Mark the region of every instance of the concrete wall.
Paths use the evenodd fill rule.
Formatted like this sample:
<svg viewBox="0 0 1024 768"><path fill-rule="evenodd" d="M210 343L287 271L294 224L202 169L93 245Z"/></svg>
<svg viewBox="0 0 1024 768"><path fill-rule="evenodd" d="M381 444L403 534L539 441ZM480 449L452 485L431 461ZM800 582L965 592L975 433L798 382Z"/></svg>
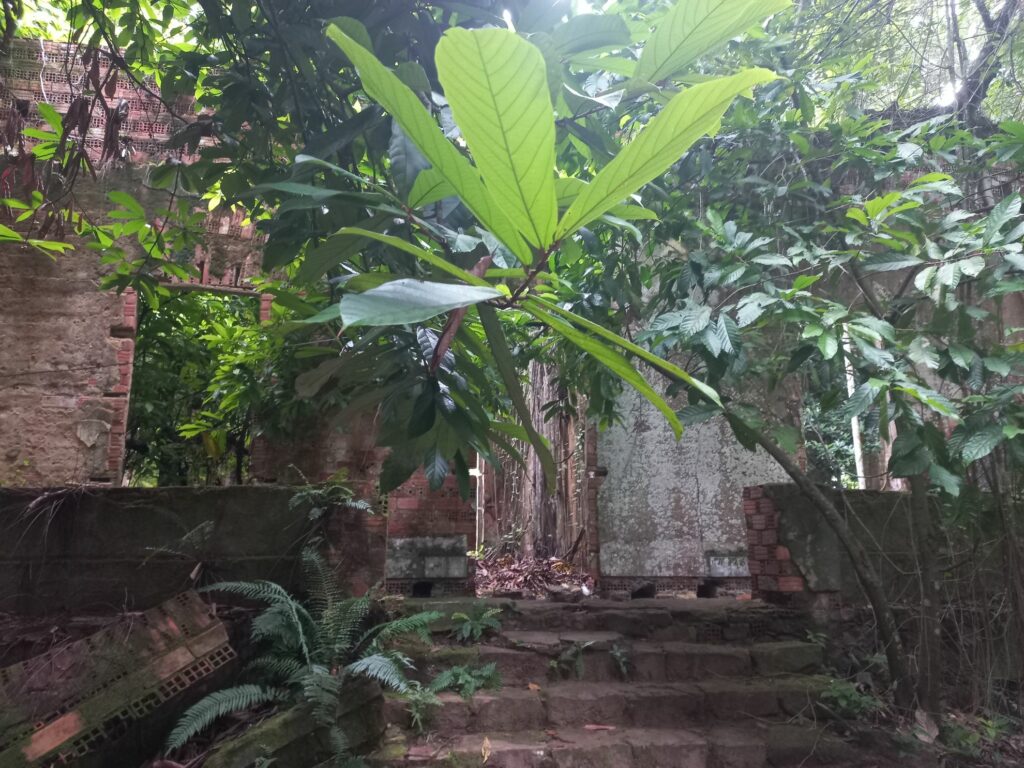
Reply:
<svg viewBox="0 0 1024 768"><path fill-rule="evenodd" d="M740 569L746 549L746 533L742 507L743 486L782 480L786 475L766 454L748 452L735 441L725 420L714 420L687 429L678 443L663 416L638 394L629 389L620 402L623 423L598 434L598 464L608 472L598 492L598 511L602 584L639 577L678 582L680 589L695 589L697 579L708 576L707 558L710 553L739 555ZM735 576L746 576L742 569Z"/></svg>
<svg viewBox="0 0 1024 768"><path fill-rule="evenodd" d="M343 508L330 512L323 529L316 530L302 509L289 509L292 489L252 486L225 488L98 489L59 491L42 491L0 490L0 610L31 614L62 612L110 612L148 608L193 585L217 580L263 578L289 585L297 584L299 554L309 534L320 533L328 542L328 557L343 583L358 593L384 578L385 536L383 519Z"/></svg>

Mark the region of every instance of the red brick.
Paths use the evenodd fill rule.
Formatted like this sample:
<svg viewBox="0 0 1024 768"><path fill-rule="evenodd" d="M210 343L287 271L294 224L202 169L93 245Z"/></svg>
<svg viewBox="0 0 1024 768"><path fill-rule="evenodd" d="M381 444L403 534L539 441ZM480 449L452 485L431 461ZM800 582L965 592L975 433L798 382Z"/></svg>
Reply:
<svg viewBox="0 0 1024 768"><path fill-rule="evenodd" d="M765 514L755 514L750 516L749 515L748 524L752 529L760 531L765 529L767 525L767 520Z"/></svg>
<svg viewBox="0 0 1024 768"><path fill-rule="evenodd" d="M778 529L773 527L760 532L761 541L759 543L766 545L776 545L778 542Z"/></svg>
<svg viewBox="0 0 1024 768"><path fill-rule="evenodd" d="M770 498L765 497L759 499L757 503L758 505L758 511L764 513L771 513L776 511L774 503Z"/></svg>
<svg viewBox="0 0 1024 768"><path fill-rule="evenodd" d="M753 514L757 512L757 501L752 499L745 499L742 503L742 507L744 514L749 515Z"/></svg>
<svg viewBox="0 0 1024 768"><path fill-rule="evenodd" d="M763 575L756 577L756 589L764 591L778 591L778 577L767 575Z"/></svg>
<svg viewBox="0 0 1024 768"><path fill-rule="evenodd" d="M750 548L750 559L757 560L766 561L770 559L770 556L768 548L762 545L758 545Z"/></svg>
<svg viewBox="0 0 1024 768"><path fill-rule="evenodd" d="M760 531L749 529L747 531L747 538L748 546L752 547L761 544L761 540Z"/></svg>
<svg viewBox="0 0 1024 768"><path fill-rule="evenodd" d="M791 559L791 555L790 551L787 546L782 545L778 545L775 550L775 559L782 561L787 561Z"/></svg>
<svg viewBox="0 0 1024 768"><path fill-rule="evenodd" d="M748 569L751 576L757 576L765 573L765 561L749 560L748 563Z"/></svg>
<svg viewBox="0 0 1024 768"><path fill-rule="evenodd" d="M805 590L805 583L803 578L799 576L782 576L778 578L778 583L777 590L783 592L801 592Z"/></svg>
<svg viewBox="0 0 1024 768"><path fill-rule="evenodd" d="M776 576L779 575L780 571L779 562L775 560L769 560L764 562L764 575Z"/></svg>
<svg viewBox="0 0 1024 768"><path fill-rule="evenodd" d="M764 488L761 486L744 487L744 498L754 499L758 499L764 496Z"/></svg>
<svg viewBox="0 0 1024 768"><path fill-rule="evenodd" d="M782 561L777 561L779 565L779 574L782 576L800 576L799 570L793 562L789 560L784 560Z"/></svg>

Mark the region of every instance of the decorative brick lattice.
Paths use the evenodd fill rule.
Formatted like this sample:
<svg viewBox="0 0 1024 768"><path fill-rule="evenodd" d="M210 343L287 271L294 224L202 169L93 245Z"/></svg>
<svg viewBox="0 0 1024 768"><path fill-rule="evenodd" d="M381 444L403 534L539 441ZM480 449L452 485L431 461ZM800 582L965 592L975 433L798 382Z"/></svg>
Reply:
<svg viewBox="0 0 1024 768"><path fill-rule="evenodd" d="M184 593L138 616L129 617L81 641L58 647L43 655L0 670L0 719L9 723L0 741L0 765L75 764L75 760L113 743L128 735L138 722L236 658L224 628L195 593Z"/></svg>

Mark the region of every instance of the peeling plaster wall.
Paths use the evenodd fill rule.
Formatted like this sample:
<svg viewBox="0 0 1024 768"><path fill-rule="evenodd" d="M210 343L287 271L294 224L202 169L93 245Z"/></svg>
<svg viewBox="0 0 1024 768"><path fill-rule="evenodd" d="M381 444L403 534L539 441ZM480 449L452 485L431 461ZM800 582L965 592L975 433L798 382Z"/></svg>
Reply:
<svg viewBox="0 0 1024 768"><path fill-rule="evenodd" d="M751 485L784 481L788 478L773 460L761 451L750 453L736 442L723 418L688 428L678 443L664 417L639 394L628 390L619 403L624 422L598 435L598 464L608 471L598 494L598 517L601 575L607 577L707 577L707 554L712 553L746 554L746 524L742 509L742 488Z"/></svg>

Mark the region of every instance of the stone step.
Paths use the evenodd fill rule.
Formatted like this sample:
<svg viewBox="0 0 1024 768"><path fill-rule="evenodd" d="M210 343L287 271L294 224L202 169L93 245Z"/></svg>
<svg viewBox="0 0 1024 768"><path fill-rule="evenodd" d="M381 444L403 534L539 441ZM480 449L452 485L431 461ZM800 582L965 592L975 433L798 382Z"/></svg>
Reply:
<svg viewBox="0 0 1024 768"><path fill-rule="evenodd" d="M768 676L815 673L822 669L822 649L817 645L796 641L781 641L748 645L716 645L671 641L658 642L642 641L636 642L615 633L579 632L527 632L511 630L503 633L485 646L435 646L429 649L409 650L422 680L426 682L445 669L457 665L475 666L495 662L505 685L541 684L555 679L577 679L590 682L672 682L712 679L726 677ZM582 664L576 665L574 649L580 654Z"/></svg>
<svg viewBox="0 0 1024 768"><path fill-rule="evenodd" d="M480 692L467 701L453 693L440 694L441 704L433 713L429 730L442 734L488 733L498 731L520 731L553 727L578 728L589 725L659 729L675 729L695 724L756 718L769 719L814 714L817 698L828 685L828 678L810 676L709 680L691 683L609 683L563 682ZM409 724L405 702L391 697L386 706L386 721L406 728Z"/></svg>
<svg viewBox="0 0 1024 768"><path fill-rule="evenodd" d="M469 613L489 608L500 608L503 629L529 631L607 631L636 639L673 640L714 643L805 638L809 624L805 613L757 601L727 598L707 599L650 599L622 602L590 598L578 603L526 600L515 601L477 598L449 599L405 599L400 609L404 611L436 610L448 617L457 612ZM453 625L449 618L434 626L438 633L449 631Z"/></svg>
<svg viewBox="0 0 1024 768"><path fill-rule="evenodd" d="M376 768L396 768L405 764L433 768L485 765L489 768L798 768L880 768L892 765L813 726L783 726L780 733L775 732L776 726L753 724L743 727L718 725L707 728L657 729L643 728L616 728L612 730L593 730L573 728L468 734L407 744L400 734L368 761ZM904 759L898 763L904 768L909 768L915 762Z"/></svg>

